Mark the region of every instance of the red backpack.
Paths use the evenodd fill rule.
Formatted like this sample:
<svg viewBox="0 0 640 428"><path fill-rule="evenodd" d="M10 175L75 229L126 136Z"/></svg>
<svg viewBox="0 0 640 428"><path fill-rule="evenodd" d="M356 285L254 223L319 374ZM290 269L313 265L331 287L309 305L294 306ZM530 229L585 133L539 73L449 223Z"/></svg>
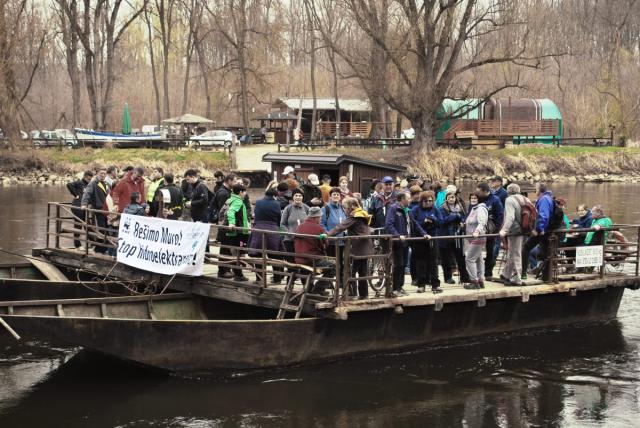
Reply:
<svg viewBox="0 0 640 428"><path fill-rule="evenodd" d="M522 200L519 200L521 211L520 225L523 233L529 233L534 230L537 219L537 211L533 203L526 198L522 196Z"/></svg>

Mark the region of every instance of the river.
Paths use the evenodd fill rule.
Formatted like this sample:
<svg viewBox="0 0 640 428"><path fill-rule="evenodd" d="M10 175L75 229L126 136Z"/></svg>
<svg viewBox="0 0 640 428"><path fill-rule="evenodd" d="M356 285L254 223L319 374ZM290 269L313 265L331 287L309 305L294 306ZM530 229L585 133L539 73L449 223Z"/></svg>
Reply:
<svg viewBox="0 0 640 428"><path fill-rule="evenodd" d="M29 342L17 344L0 331L0 427L179 427L256 426L290 427L467 426L636 426L640 403L640 291L626 291L616 322L521 332L465 341L408 353L380 356L306 368L244 376L224 380L187 378L147 372L110 358L72 348ZM0 249L24 254L45 242L46 200L68 200L64 187L23 186L0 188ZM638 184L554 184L554 194L565 198L573 209L577 203L602 204L616 223L640 223L640 207L637 203ZM0 254L2 262L11 259L6 254Z"/></svg>

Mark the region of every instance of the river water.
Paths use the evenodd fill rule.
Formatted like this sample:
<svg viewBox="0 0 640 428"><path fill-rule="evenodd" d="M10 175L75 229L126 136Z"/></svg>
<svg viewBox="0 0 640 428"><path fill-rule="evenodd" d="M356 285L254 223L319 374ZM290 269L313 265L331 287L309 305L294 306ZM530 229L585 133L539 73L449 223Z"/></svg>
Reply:
<svg viewBox="0 0 640 428"><path fill-rule="evenodd" d="M0 331L0 427L201 427L234 426L302 427L455 426L475 427L486 426L636 426L640 407L640 291L626 291L616 321L500 335L402 354L380 356L313 367L232 378L225 380L186 378L147 372L110 358L64 346L30 342L16 343ZM68 200L63 187L0 187L0 248L24 254L45 242L46 200ZM615 223L640 223L640 207L637 203L638 184L570 184L554 186L555 194L564 197L572 208L579 202L602 203ZM6 254L0 254L0 261L11 260Z"/></svg>

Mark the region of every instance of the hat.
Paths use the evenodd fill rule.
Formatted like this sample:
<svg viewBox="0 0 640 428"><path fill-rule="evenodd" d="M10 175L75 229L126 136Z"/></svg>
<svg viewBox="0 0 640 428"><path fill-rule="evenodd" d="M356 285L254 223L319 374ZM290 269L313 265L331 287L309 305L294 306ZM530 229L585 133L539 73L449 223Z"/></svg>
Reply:
<svg viewBox="0 0 640 428"><path fill-rule="evenodd" d="M455 195L457 191L457 187L454 185L448 185L446 188L446 195L450 194L454 194Z"/></svg>
<svg viewBox="0 0 640 428"><path fill-rule="evenodd" d="M319 180L317 175L315 174L309 174L308 177L309 182L314 185L316 186L319 185Z"/></svg>
<svg viewBox="0 0 640 428"><path fill-rule="evenodd" d="M286 166L283 171L284 176L285 175L289 175L287 174L292 173L295 171L293 167L291 166Z"/></svg>
<svg viewBox="0 0 640 428"><path fill-rule="evenodd" d="M393 183L394 181L394 179L393 178L389 176L385 176L384 178L383 176L382 182L385 183Z"/></svg>
<svg viewBox="0 0 640 428"><path fill-rule="evenodd" d="M503 180L503 178L499 175L495 175L490 178L490 181L498 181L502 182Z"/></svg>
<svg viewBox="0 0 640 428"><path fill-rule="evenodd" d="M321 209L318 207L311 207L309 210L308 217L321 217L322 215Z"/></svg>

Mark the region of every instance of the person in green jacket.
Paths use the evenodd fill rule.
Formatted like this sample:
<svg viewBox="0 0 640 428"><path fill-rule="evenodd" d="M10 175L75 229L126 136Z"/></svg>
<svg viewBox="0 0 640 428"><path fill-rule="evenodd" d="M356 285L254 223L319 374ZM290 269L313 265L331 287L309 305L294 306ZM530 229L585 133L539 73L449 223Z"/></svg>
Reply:
<svg viewBox="0 0 640 428"><path fill-rule="evenodd" d="M246 187L239 183L232 186L232 193L226 203L229 205L226 215L230 229L226 232L226 238L223 244L238 247L246 247L249 235L249 226L247 210L244 200L246 193ZM244 276L241 269L233 269L234 273L234 279L237 281L246 281L249 279Z"/></svg>
<svg viewBox="0 0 640 428"><path fill-rule="evenodd" d="M158 188L163 184L164 180L164 173L162 167L157 167L153 169L153 170L150 176L150 181L147 187L146 202L150 205L154 200L155 194Z"/></svg>
<svg viewBox="0 0 640 428"><path fill-rule="evenodd" d="M612 227L613 223L611 219L605 216L604 210L602 205L597 205L592 208L592 214L593 220L591 227L595 229L608 228ZM603 233L598 231L587 232L587 234L584 241L585 245L602 245L606 243L607 239L608 232Z"/></svg>

